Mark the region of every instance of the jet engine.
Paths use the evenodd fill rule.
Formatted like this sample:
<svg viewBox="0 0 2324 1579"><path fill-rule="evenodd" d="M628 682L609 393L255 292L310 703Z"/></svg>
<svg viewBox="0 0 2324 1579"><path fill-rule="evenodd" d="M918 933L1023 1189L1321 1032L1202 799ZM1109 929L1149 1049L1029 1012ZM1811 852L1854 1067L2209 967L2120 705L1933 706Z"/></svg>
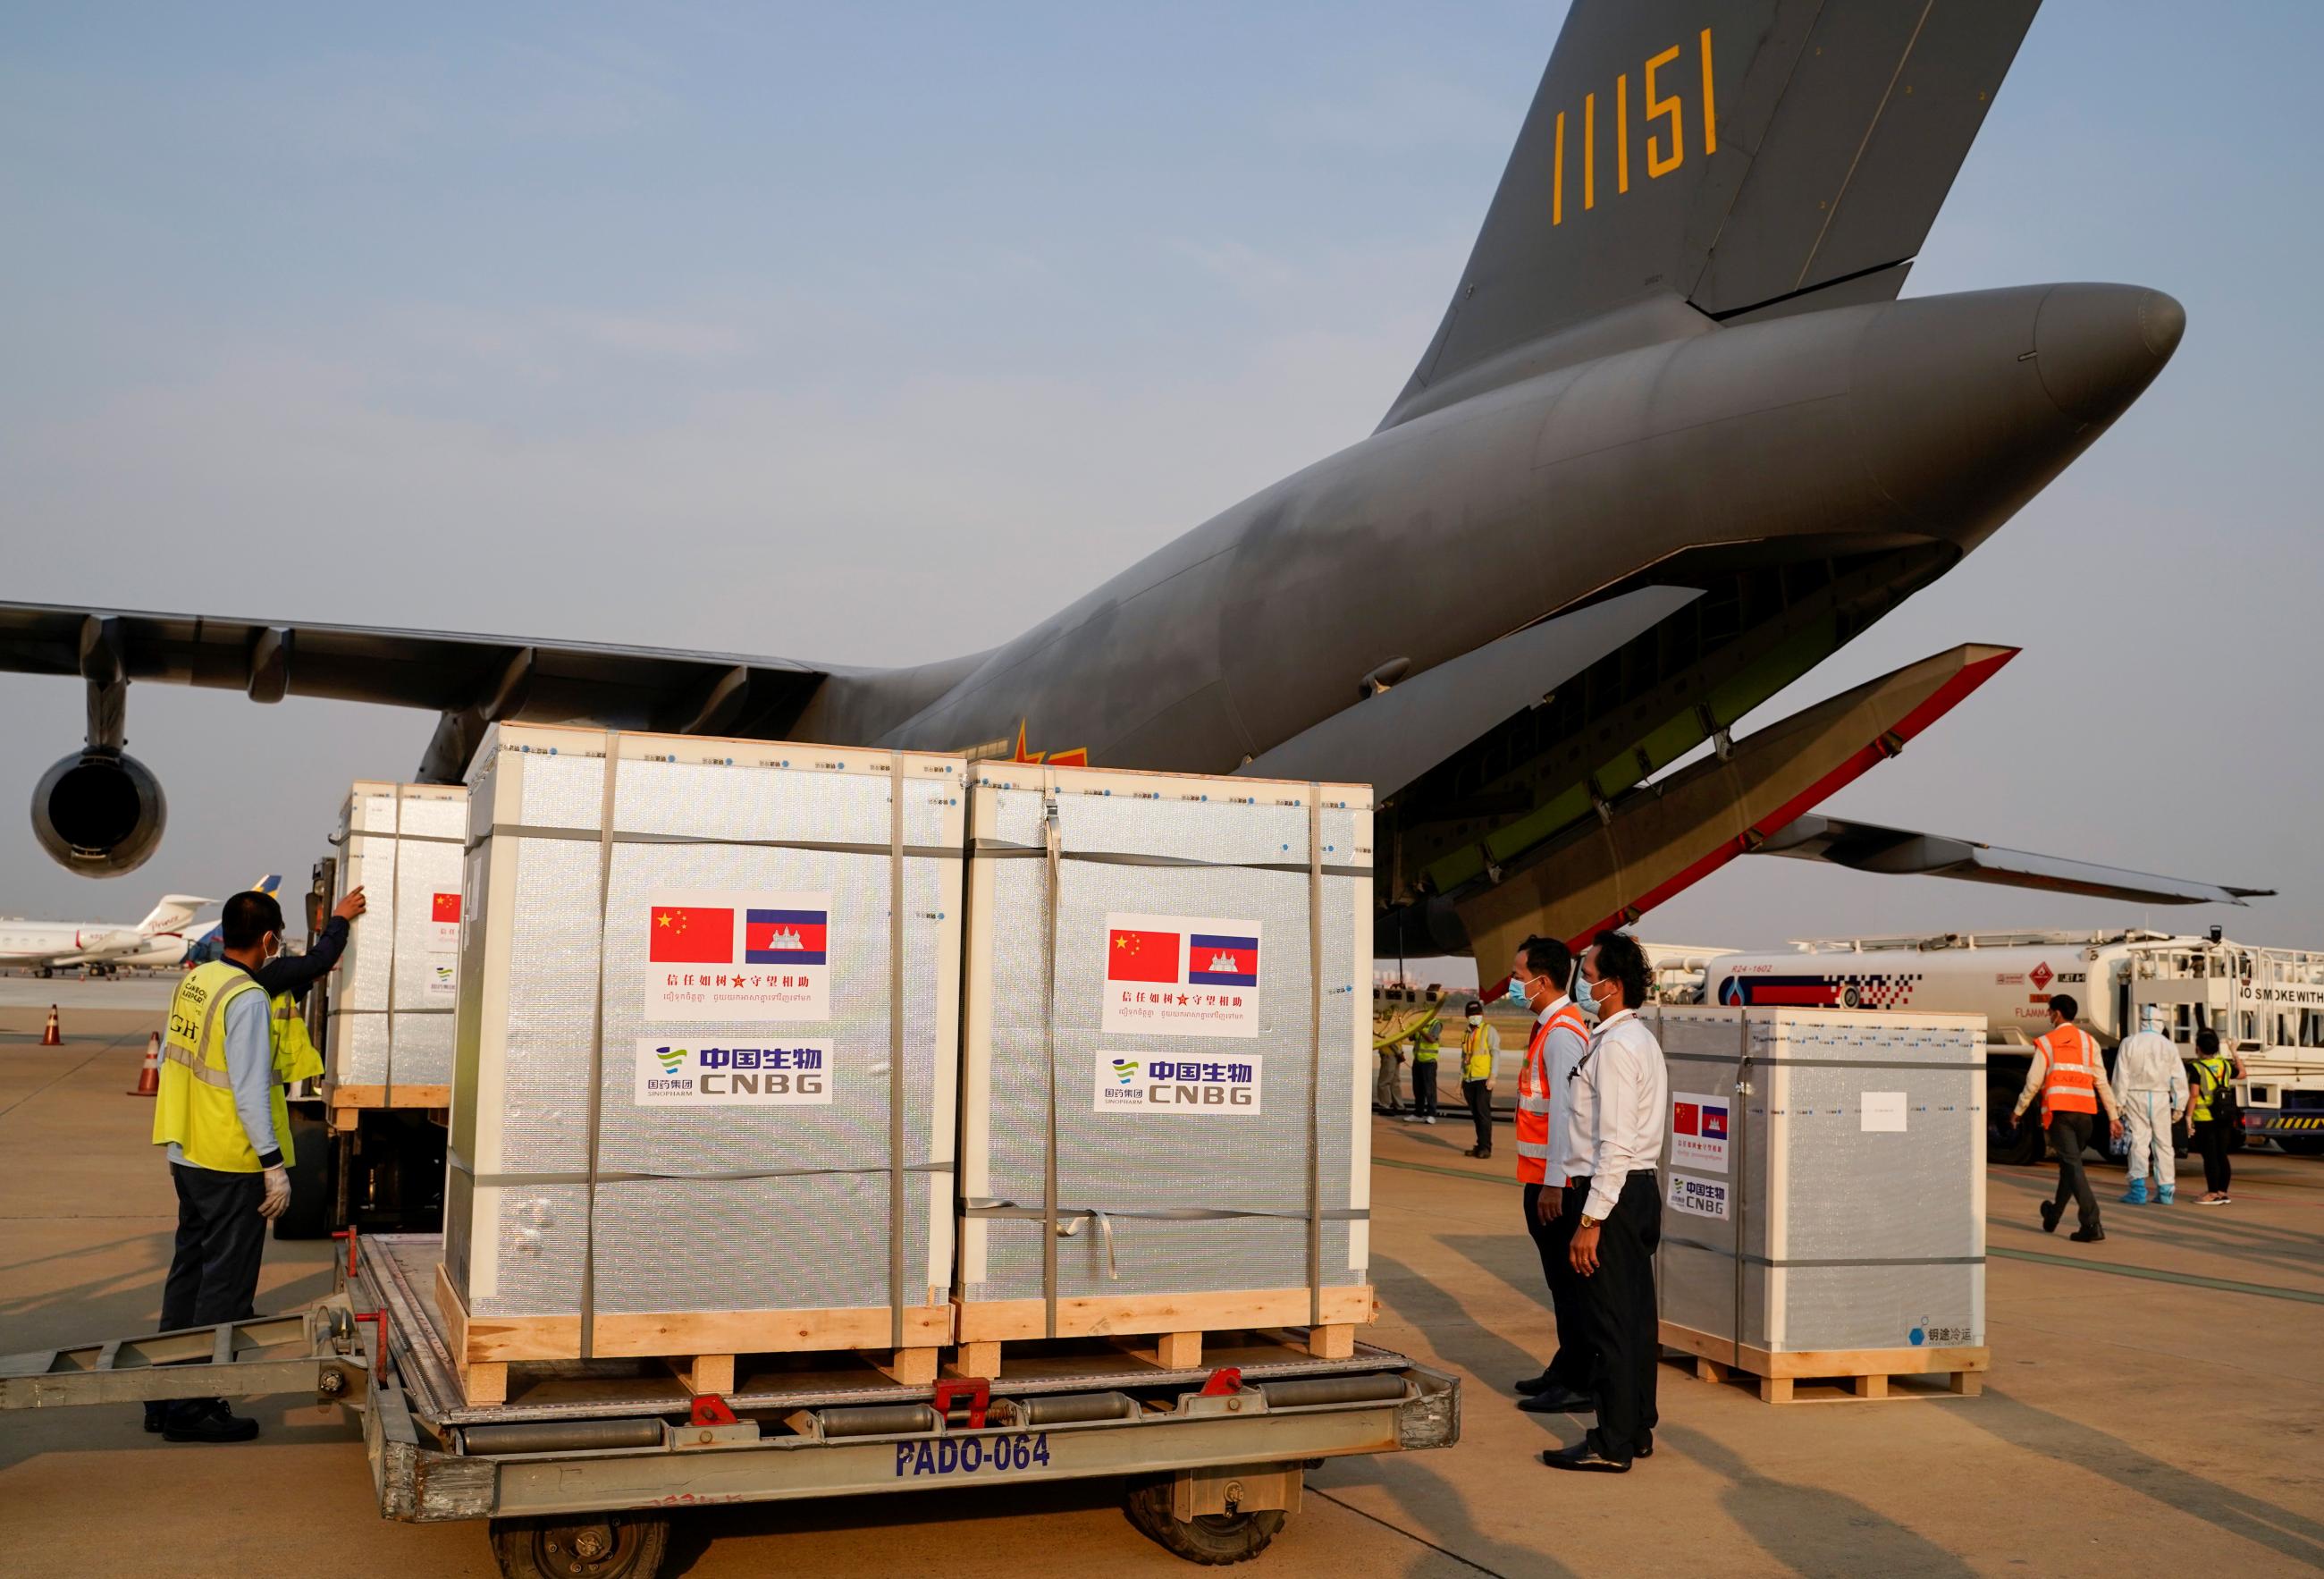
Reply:
<svg viewBox="0 0 2324 1579"><path fill-rule="evenodd" d="M32 818L36 839L53 860L71 872L92 877L117 876L140 867L160 845L166 823L166 803L159 780L142 762L116 749L93 746L66 756L49 769L37 784L32 796Z"/></svg>

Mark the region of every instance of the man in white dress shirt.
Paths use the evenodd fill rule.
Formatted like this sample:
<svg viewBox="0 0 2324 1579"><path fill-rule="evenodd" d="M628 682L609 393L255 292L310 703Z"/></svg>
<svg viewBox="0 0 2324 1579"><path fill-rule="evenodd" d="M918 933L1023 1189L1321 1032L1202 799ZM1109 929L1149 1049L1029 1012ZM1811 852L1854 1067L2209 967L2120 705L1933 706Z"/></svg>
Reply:
<svg viewBox="0 0 2324 1579"><path fill-rule="evenodd" d="M1545 1464L1565 1470L1626 1473L1635 1457L1651 1455L1659 1351L1658 1319L1653 1260L1659 1240L1662 1204L1656 1172L1668 1110L1667 1076L1661 1048L1636 1010L1646 998L1651 974L1645 951L1633 937L1611 930L1599 933L1583 958L1583 990L1600 1013L1589 1048L1569 1083L1574 1125L1591 1137L1589 1176L1568 1186L1587 1192L1570 1246L1572 1269L1580 1275L1596 1351L1594 1386L1598 1422L1573 1448L1544 1452Z"/></svg>

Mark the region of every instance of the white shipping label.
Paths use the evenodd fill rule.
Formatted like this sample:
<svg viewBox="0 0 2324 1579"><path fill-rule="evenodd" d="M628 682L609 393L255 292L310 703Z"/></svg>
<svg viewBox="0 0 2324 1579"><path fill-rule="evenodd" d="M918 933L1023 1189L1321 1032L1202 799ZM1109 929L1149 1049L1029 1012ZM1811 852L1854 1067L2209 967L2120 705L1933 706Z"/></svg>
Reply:
<svg viewBox="0 0 2324 1579"><path fill-rule="evenodd" d="M1903 1092L1868 1092L1861 1094L1860 1131L1906 1133L1906 1094Z"/></svg>
<svg viewBox="0 0 2324 1579"><path fill-rule="evenodd" d="M1107 914L1102 1029L1110 1035L1126 1032L1194 1037L1253 1039L1259 1035L1261 960L1260 924L1256 920L1160 916L1116 912Z"/></svg>
<svg viewBox="0 0 2324 1579"><path fill-rule="evenodd" d="M436 954L456 954L460 946L460 927L462 916L462 896L457 891L432 891L430 895L430 918L428 936L429 952Z"/></svg>
<svg viewBox="0 0 2324 1579"><path fill-rule="evenodd" d="M1257 1117L1262 1113L1263 1057L1232 1057L1216 1060L1102 1050L1094 1056L1093 1112L1103 1113L1139 1113L1204 1117Z"/></svg>
<svg viewBox="0 0 2324 1579"><path fill-rule="evenodd" d="M636 1105L829 1105L834 1043L827 1039L788 1039L754 1045L643 1038L636 1040L633 1100Z"/></svg>
<svg viewBox="0 0 2324 1579"><path fill-rule="evenodd" d="M1672 1093L1670 1122L1671 1159L1673 1166L1723 1174L1728 1171L1729 1104L1725 1097L1687 1093Z"/></svg>
<svg viewBox="0 0 2324 1579"><path fill-rule="evenodd" d="M664 890L654 892L634 921L647 929L642 1017L650 1021L788 1021L828 1020L830 957L836 940L830 935L830 893ZM607 925L623 924L617 915Z"/></svg>
<svg viewBox="0 0 2324 1579"><path fill-rule="evenodd" d="M1725 1181L1694 1178L1674 1173L1671 1177L1667 1199L1668 1207L1674 1212L1722 1221L1729 1217L1729 1186Z"/></svg>

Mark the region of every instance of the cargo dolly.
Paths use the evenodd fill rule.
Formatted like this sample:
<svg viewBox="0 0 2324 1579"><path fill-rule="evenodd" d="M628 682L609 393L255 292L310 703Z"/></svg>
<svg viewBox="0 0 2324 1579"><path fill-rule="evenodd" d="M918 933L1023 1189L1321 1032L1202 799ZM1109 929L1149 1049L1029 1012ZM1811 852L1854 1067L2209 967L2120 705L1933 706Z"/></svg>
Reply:
<svg viewBox="0 0 2324 1579"><path fill-rule="evenodd" d="M0 1409L304 1392L358 1412L382 1516L408 1522L483 1519L501 1570L513 1579L653 1579L663 1559L671 1510L709 1505L1100 1477L1124 1480L1130 1520L1175 1555L1205 1565L1237 1561L1263 1550L1299 1503L1305 1470L1325 1458L1447 1446L1459 1436L1459 1381L1368 1344L1345 1360L1316 1360L1293 1339L1258 1333L1214 1344L1198 1370L1167 1370L1101 1340L1064 1343L1029 1357L1019 1375L904 1387L846 1355L778 1356L742 1370L727 1395L694 1397L668 1368L650 1362L576 1362L551 1368L500 1405L466 1405L431 1297L439 1235L351 1235L331 1295L297 1314L0 1358Z"/></svg>

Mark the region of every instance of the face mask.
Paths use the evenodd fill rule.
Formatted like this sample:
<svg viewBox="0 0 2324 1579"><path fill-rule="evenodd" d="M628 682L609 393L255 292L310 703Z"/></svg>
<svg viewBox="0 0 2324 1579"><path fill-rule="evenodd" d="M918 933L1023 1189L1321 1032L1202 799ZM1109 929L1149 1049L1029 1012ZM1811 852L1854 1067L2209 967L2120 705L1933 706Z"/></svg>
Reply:
<svg viewBox="0 0 2324 1579"><path fill-rule="evenodd" d="M1528 1001L1527 983L1532 978L1522 978L1513 977L1508 989L1508 997L1520 1002Z"/></svg>
<svg viewBox="0 0 2324 1579"><path fill-rule="evenodd" d="M1594 983L1584 982L1584 991L1594 1007L1604 1008L1603 1000L1611 994L1607 990L1616 984L1609 978Z"/></svg>
<svg viewBox="0 0 2324 1579"><path fill-rule="evenodd" d="M1481 1026L1483 1022L1483 1016L1480 1014L1471 1014L1466 1017L1468 1024L1472 1028Z"/></svg>

